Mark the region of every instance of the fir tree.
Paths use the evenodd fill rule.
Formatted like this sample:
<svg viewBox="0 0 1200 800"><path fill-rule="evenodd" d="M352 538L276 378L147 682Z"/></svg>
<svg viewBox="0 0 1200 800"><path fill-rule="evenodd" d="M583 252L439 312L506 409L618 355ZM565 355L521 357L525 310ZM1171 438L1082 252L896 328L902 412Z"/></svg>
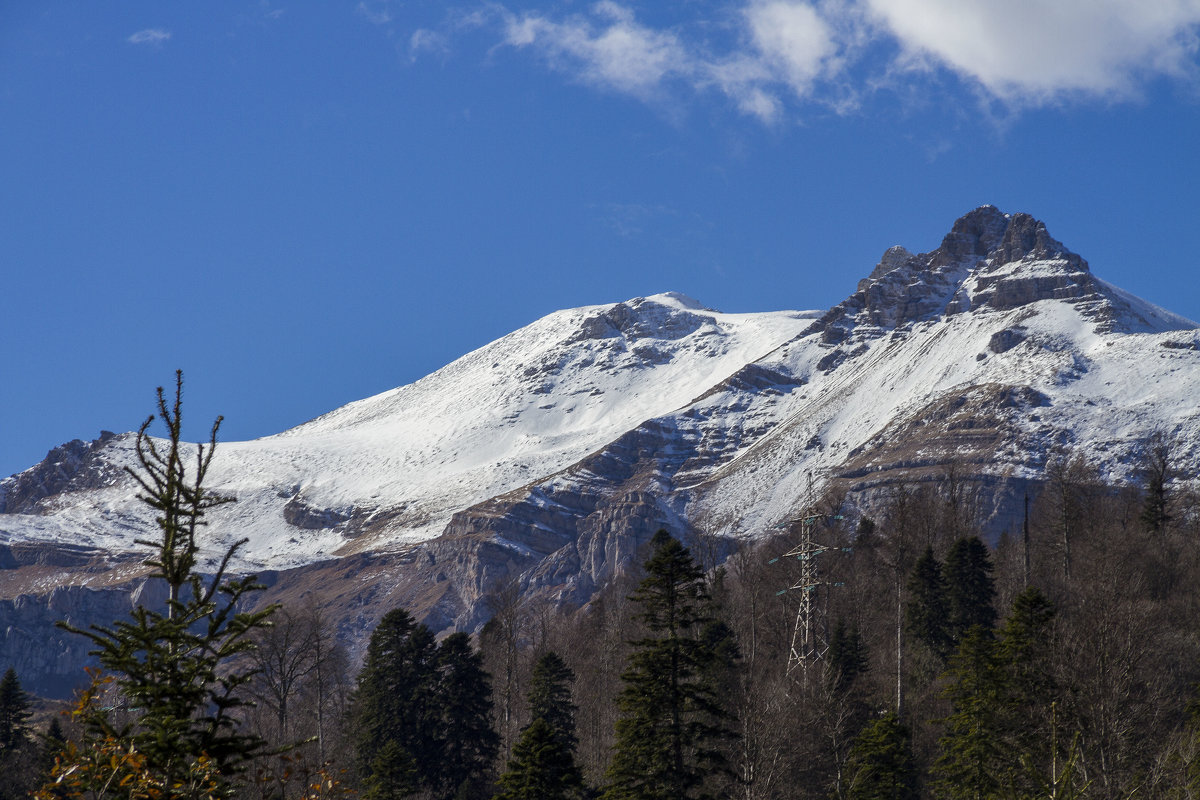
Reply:
<svg viewBox="0 0 1200 800"><path fill-rule="evenodd" d="M1058 697L1058 687L1051 660L1051 627L1055 612L1052 604L1039 589L1031 586L1015 598L1010 613L1001 630L998 648L1002 685L1002 715L1000 723L1006 739L1007 753L1005 760L1010 767L1009 790L1014 797L1033 798L1052 781L1052 764L1060 754L1056 752L1055 733L1050 715Z"/></svg>
<svg viewBox="0 0 1200 800"><path fill-rule="evenodd" d="M39 766L40 778L42 782L49 778L56 761L64 751L68 740L56 715L51 720L46 731L41 738L41 750L39 758Z"/></svg>
<svg viewBox="0 0 1200 800"><path fill-rule="evenodd" d="M364 665L359 675L354 698L356 760L363 783L372 797L385 798L402 797L436 784L437 768L442 756L438 734L440 722L436 701L437 649L433 634L423 625L417 624L406 610L396 609L384 615L371 637Z"/></svg>
<svg viewBox="0 0 1200 800"><path fill-rule="evenodd" d="M996 617L994 605L995 591L992 575L993 567L987 547L977 536L957 540L948 552L943 569L947 590L947 616L950 638L955 645L961 642L973 627L978 626L988 629L994 628Z"/></svg>
<svg viewBox="0 0 1200 800"><path fill-rule="evenodd" d="M15 669L10 667L0 679L0 759L29 740L28 721L31 715L29 698L22 688Z"/></svg>
<svg viewBox="0 0 1200 800"><path fill-rule="evenodd" d="M528 696L529 711L531 720L542 719L547 722L561 744L573 753L577 745L575 716L577 711L571 695L571 688L576 676L558 654L552 651L546 653L537 660L532 671Z"/></svg>
<svg viewBox="0 0 1200 800"><path fill-rule="evenodd" d="M909 636L929 649L938 659L940 672L953 647L948 614L948 591L942 565L935 557L932 548L928 548L915 566L908 583L908 600L905 607L905 625Z"/></svg>
<svg viewBox="0 0 1200 800"><path fill-rule="evenodd" d="M827 671L830 687L840 693L848 692L853 686L858 677L869 669L866 649L858 628L848 628L843 620L839 619L830 638L827 660Z"/></svg>
<svg viewBox="0 0 1200 800"><path fill-rule="evenodd" d="M1003 685L995 642L990 629L977 625L969 631L952 657L947 675L950 681L945 692L951 702L952 714L944 720L945 732L939 742L941 753L934 768L936 795L949 800L983 800L1000 797L1008 764L1002 733L1001 706Z"/></svg>
<svg viewBox="0 0 1200 800"><path fill-rule="evenodd" d="M1167 486L1171 476L1173 442L1163 431L1157 431L1152 434L1147 442L1142 471L1145 477L1145 485L1143 505L1139 518L1146 530L1152 534L1161 535L1171 521L1170 502Z"/></svg>
<svg viewBox="0 0 1200 800"><path fill-rule="evenodd" d="M471 646L469 636L462 632L452 634L443 641L438 651L438 681L436 699L440 715L440 773L435 783L442 796L466 799L491 796L486 790L489 773L498 751L499 739L492 727L491 718L492 708L489 678L482 666L482 658Z"/></svg>
<svg viewBox="0 0 1200 800"><path fill-rule="evenodd" d="M577 742L575 720L576 707L571 698L571 686L575 675L556 653L548 652L538 659L532 671L528 700L531 722L521 733L505 772L500 779L501 791L496 800L571 800L585 795L581 771L574 760Z"/></svg>
<svg viewBox="0 0 1200 800"><path fill-rule="evenodd" d="M712 681L703 679L719 656L702 636L706 624L712 621L710 602L703 574L685 547L662 530L652 540L653 554L645 565L646 576L632 596L648 635L630 643L634 648L622 677L625 685L619 696L615 748L609 773L610 783L605 796L610 800L673 800L710 797L710 785L726 771L720 745L731 737L728 718Z"/></svg>
<svg viewBox="0 0 1200 800"><path fill-rule="evenodd" d="M500 780L501 791L494 800L578 800L584 796L581 776L571 750L565 747L560 735L545 717L537 717L522 732L513 750L513 756Z"/></svg>
<svg viewBox="0 0 1200 800"><path fill-rule="evenodd" d="M846 800L915 800L919 797L918 786L918 772L911 746L911 735L893 711L866 724L852 746L846 770L848 780Z"/></svg>
<svg viewBox="0 0 1200 800"><path fill-rule="evenodd" d="M0 775L5 779L0 781L0 800L15 800L26 797L38 777L37 749L28 724L31 715L29 698L22 688L15 670L10 667L0 679Z"/></svg>
<svg viewBox="0 0 1200 800"><path fill-rule="evenodd" d="M138 431L135 450L139 467L126 469L141 489L139 499L155 511L159 539L138 541L154 550L144 564L154 569L150 576L165 581L168 595L165 610L135 607L129 620L83 630L61 623L63 628L89 637L98 648L92 652L114 679L133 714L130 722L117 724L96 705L86 720L89 739L134 748L146 762L146 769L169 784L185 780L201 757L215 765L226 781L262 749L263 740L238 729L236 709L249 704L242 690L254 673L239 666L239 657L254 646L249 635L265 623L274 606L250 613L237 610L259 586L253 576L229 581L224 578L231 559L247 540L243 539L227 549L213 576L207 580L196 571L199 533L209 511L233 500L213 493L204 485L215 451L221 417L214 422L208 443L191 447L182 440L182 374L177 371L174 403L169 406L162 387L157 390L158 415L151 415ZM166 425L167 440L156 440L147 433L157 417ZM186 465L194 452L194 468Z"/></svg>

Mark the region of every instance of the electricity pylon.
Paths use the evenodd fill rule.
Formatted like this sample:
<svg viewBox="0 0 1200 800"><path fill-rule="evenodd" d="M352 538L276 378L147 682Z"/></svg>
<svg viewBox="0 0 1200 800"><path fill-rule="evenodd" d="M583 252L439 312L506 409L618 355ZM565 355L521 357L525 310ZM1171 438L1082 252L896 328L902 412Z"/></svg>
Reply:
<svg viewBox="0 0 1200 800"><path fill-rule="evenodd" d="M819 557L826 552L837 550L850 553L852 548L836 548L818 543L814 540L813 530L817 521L825 518L829 515L812 515L801 520L801 542L780 558L797 558L800 562L800 575L793 585L777 593L799 592L799 601L787 666L787 675L792 676L799 668L803 682L807 683L809 671L819 662L824 660L829 648L825 610L819 602L819 592L821 586L839 586L843 584L828 582L821 577L818 562ZM841 515L834 515L833 519L842 519Z"/></svg>

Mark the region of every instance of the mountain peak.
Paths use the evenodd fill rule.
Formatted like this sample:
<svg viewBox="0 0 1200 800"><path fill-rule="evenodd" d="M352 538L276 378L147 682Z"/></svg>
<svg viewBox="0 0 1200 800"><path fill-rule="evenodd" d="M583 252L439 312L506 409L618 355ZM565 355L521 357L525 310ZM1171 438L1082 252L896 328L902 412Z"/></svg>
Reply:
<svg viewBox="0 0 1200 800"><path fill-rule="evenodd" d="M1087 262L1050 235L1045 224L1027 213L1006 214L994 206L985 204L958 218L935 251L914 254L902 246L889 247L868 277L860 281L856 292L824 315L814 326L828 345L842 342L854 330L867 335L921 321L979 309L1006 310L1044 300L1059 300L1075 303L1082 312L1108 329L1149 330L1176 325L1132 304L1091 274Z"/></svg>

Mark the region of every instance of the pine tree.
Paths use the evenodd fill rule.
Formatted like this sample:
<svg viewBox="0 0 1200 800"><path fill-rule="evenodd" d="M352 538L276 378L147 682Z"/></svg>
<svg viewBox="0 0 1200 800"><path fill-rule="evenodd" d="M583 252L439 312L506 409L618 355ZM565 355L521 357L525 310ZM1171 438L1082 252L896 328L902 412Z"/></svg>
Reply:
<svg viewBox="0 0 1200 800"><path fill-rule="evenodd" d="M994 605L995 591L992 575L993 567L987 547L977 536L957 540L948 552L943 569L947 590L947 616L950 638L955 645L962 641L973 627L978 626L988 629L994 628L996 617Z"/></svg>
<svg viewBox="0 0 1200 800"><path fill-rule="evenodd" d="M910 733L893 711L867 724L856 738L851 750L846 770L848 780L846 800L915 800L919 797L918 786L918 771L912 750Z"/></svg>
<svg viewBox="0 0 1200 800"><path fill-rule="evenodd" d="M905 627L911 639L927 647L938 659L940 670L949 656L953 646L949 622L948 608L949 604L947 583L942 565L935 557L932 548L927 548L923 556L918 561L908 581L908 600L905 607Z"/></svg>
<svg viewBox="0 0 1200 800"><path fill-rule="evenodd" d="M46 731L41 738L41 749L39 757L39 771L40 782L45 782L50 776L56 761L62 755L67 743L67 739L57 716L51 718Z"/></svg>
<svg viewBox="0 0 1200 800"><path fill-rule="evenodd" d="M249 540L243 539L227 549L213 576L207 580L196 571L200 532L208 512L233 500L212 493L204 484L213 458L221 417L214 421L208 443L191 447L182 440L182 373L177 371L174 401L169 407L162 386L157 389L158 415L151 415L138 431L135 450L139 468L126 468L140 488L139 499L155 511L159 539L138 541L154 550L145 563L153 569L151 577L165 581L168 595L165 610L135 607L129 620L83 630L61 623L62 627L90 638L97 647L92 652L111 675L133 713L131 722L117 724L96 705L86 720L89 740L108 741L134 748L146 762L146 769L169 784L186 779L200 758L208 759L221 773L228 789L231 776L262 750L262 739L239 730L236 710L250 703L242 693L253 672L239 665L240 656L253 647L249 634L265 624L274 607L246 613L238 610L260 586L253 577L225 580L227 567L239 548ZM147 432L157 417L167 428L167 440L154 440ZM194 467L189 471L186 462L194 452Z"/></svg>
<svg viewBox="0 0 1200 800"><path fill-rule="evenodd" d="M1150 437L1147 443L1141 472L1145 475L1145 491L1140 520L1148 532L1161 535L1172 519L1167 486L1171 476L1174 445L1170 438L1162 431L1155 431Z"/></svg>
<svg viewBox="0 0 1200 800"><path fill-rule="evenodd" d="M437 650L438 678L436 701L441 715L439 731L441 757L439 775L435 784L442 796L462 799L491 796L487 789L488 777L499 748L499 739L491 724L492 703L489 677L483 669L481 656L473 650L468 634L459 632L449 635Z"/></svg>
<svg viewBox="0 0 1200 800"><path fill-rule="evenodd" d="M403 797L436 783L438 765L442 757L438 732L441 723L436 701L437 647L433 635L426 626L416 623L406 610L396 609L385 614L371 636L364 665L359 675L353 703L356 735L356 761L361 779L370 796L381 798Z"/></svg>
<svg viewBox="0 0 1200 800"><path fill-rule="evenodd" d="M703 679L719 656L701 636L711 618L710 602L703 574L685 547L662 530L652 539L653 554L645 565L646 576L630 599L637 604L648 635L630 643L634 648L622 677L625 685L619 696L615 748L609 774L608 800L673 800L710 797L710 784L727 770L720 747L731 735L728 718L712 681Z"/></svg>

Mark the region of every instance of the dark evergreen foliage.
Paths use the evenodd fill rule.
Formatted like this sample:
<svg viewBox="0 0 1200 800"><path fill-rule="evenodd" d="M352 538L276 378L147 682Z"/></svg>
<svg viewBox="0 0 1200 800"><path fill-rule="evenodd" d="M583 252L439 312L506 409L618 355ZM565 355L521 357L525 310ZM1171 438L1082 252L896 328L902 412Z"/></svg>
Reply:
<svg viewBox="0 0 1200 800"><path fill-rule="evenodd" d="M943 567L947 593L947 616L950 639L956 644L962 641L973 627L993 628L996 620L996 612L994 606L995 588L992 576L993 566L987 547L977 536L960 538L950 548Z"/></svg>
<svg viewBox="0 0 1200 800"><path fill-rule="evenodd" d="M551 651L539 658L534 667L528 699L531 722L521 733L505 772L500 779L501 792L496 800L569 800L586 797L582 773L574 760L577 741L575 722L576 707L571 698L571 687L575 675L557 654Z"/></svg>
<svg viewBox="0 0 1200 800"><path fill-rule="evenodd" d="M941 754L934 768L936 794L948 800L982 800L999 796L1009 767L1003 733L1001 713L1003 682L996 642L990 629L977 625L968 632L951 658L947 676L949 680L945 693L952 705L952 714L944 720L945 731L939 743Z"/></svg>
<svg viewBox="0 0 1200 800"><path fill-rule="evenodd" d="M491 724L491 688L479 654L474 651L466 633L450 634L439 648L427 626L417 623L404 609L395 609L384 616L371 637L353 701L356 761L364 791L372 797L391 798L427 792L436 797L487 797L491 769L498 749L498 738Z"/></svg>
<svg viewBox="0 0 1200 800"><path fill-rule="evenodd" d="M918 784L918 770L911 744L911 734L894 713L888 713L866 724L855 740L851 750L846 770L848 776L845 797L849 800L915 800L919 797Z"/></svg>
<svg viewBox="0 0 1200 800"><path fill-rule="evenodd" d="M29 739L28 721L31 715L29 698L22 688L15 669L10 667L0 679L0 758Z"/></svg>
<svg viewBox="0 0 1200 800"><path fill-rule="evenodd" d="M728 717L712 681L702 679L720 656L702 636L706 624L713 620L704 575L685 547L662 530L652 540L653 553L645 565L646 576L632 596L648 635L631 643L634 649L622 678L625 685L617 700L621 715L616 726L616 741L606 797L612 800L660 800L709 797L710 780L727 770L720 746L732 736Z"/></svg>
<svg viewBox="0 0 1200 800"><path fill-rule="evenodd" d="M100 711L86 719L90 737L111 738L132 745L147 759L149 771L172 781L183 778L202 754L213 761L227 779L263 749L263 740L238 728L237 709L249 704L242 691L253 672L239 667L238 657L253 647L249 634L266 623L273 606L249 614L238 610L250 594L262 588L253 577L225 581L228 564L245 539L229 547L211 579L197 573L198 535L208 511L233 500L211 493L204 484L214 454L221 417L214 422L208 444L194 447L194 467L190 472L186 464L193 451L182 439L182 374L177 371L174 401L169 407L162 387L157 390L158 414L149 416L137 434L136 453L140 467L127 470L141 488L139 499L155 510L159 539L138 542L154 549L145 563L153 569L152 577L165 581L168 596L164 610L136 606L130 620L81 630L62 623L62 627L92 639L102 668L113 675L133 718L120 723ZM153 440L147 431L157 417L166 425L166 442Z"/></svg>
<svg viewBox="0 0 1200 800"><path fill-rule="evenodd" d="M10 667L0 679L0 778L0 800L15 800L26 797L37 779L39 771L38 750L30 729L31 705L30 698L22 688L16 671Z"/></svg>
<svg viewBox="0 0 1200 800"><path fill-rule="evenodd" d="M576 800L585 796L580 775L572 754L563 744L556 731L545 718L537 717L522 733L513 749L513 757L506 772L500 778L501 791L495 800Z"/></svg>
<svg viewBox="0 0 1200 800"><path fill-rule="evenodd" d="M905 623L906 631L912 640L926 647L944 664L953 647L950 625L948 587L942 564L938 561L930 546L915 565L908 582L908 598L905 608Z"/></svg>
<svg viewBox="0 0 1200 800"><path fill-rule="evenodd" d="M1052 633L1053 605L1039 589L1031 586L1015 598L1009 615L1001 629L997 653L1001 670L1000 679L1002 683L1000 730L1005 740L1008 791L1011 796L1026 798L1037 797L1040 790L1052 781L1052 762L1065 754L1056 751L1055 732L1047 712L1059 701L1059 686L1054 674Z"/></svg>
<svg viewBox="0 0 1200 800"><path fill-rule="evenodd" d="M442 796L468 799L491 796L487 789L492 766L499 748L499 739L492 727L491 714L492 708L489 678L483 669L481 656L472 648L468 634L453 633L443 641L437 653L438 671L436 703L440 718L438 734L440 756L434 788Z"/></svg>
<svg viewBox="0 0 1200 800"><path fill-rule="evenodd" d="M1167 485L1171 477L1172 442L1163 432L1157 431L1150 436L1143 459L1142 472L1145 481L1144 496L1140 519L1143 525L1149 532L1160 535L1172 520Z"/></svg>
<svg viewBox="0 0 1200 800"><path fill-rule="evenodd" d="M529 711L531 720L543 719L547 722L558 740L569 750L573 752L577 744L575 716L578 710L571 697L571 688L576 676L557 653L550 651L539 658L533 667L528 696Z"/></svg>
<svg viewBox="0 0 1200 800"><path fill-rule="evenodd" d="M417 624L406 610L396 609L384 615L371 637L365 662L359 676L354 698L357 766L364 786L377 797L400 797L421 787L432 787L438 783L437 766L442 756L439 739L440 715L436 700L437 682L437 647L432 633L423 625Z"/></svg>
<svg viewBox="0 0 1200 800"><path fill-rule="evenodd" d="M857 627L849 628L843 620L839 619L830 638L829 650L827 656L827 671L830 687L841 694L850 690L858 678L869 669L868 652Z"/></svg>

